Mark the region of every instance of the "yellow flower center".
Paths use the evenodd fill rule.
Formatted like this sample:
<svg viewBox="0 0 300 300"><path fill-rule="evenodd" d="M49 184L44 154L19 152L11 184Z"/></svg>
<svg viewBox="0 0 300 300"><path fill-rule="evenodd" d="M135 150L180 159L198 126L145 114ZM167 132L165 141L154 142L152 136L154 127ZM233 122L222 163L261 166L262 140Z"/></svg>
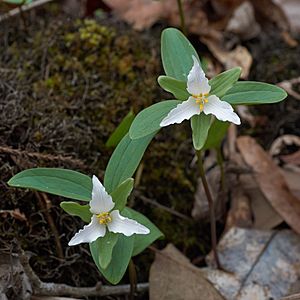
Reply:
<svg viewBox="0 0 300 300"><path fill-rule="evenodd" d="M208 98L207 98L209 94L207 93L201 93L198 95L192 95L193 98L195 98L197 105L198 103L200 107L200 111L202 111L204 107L204 104L207 103L208 103Z"/></svg>
<svg viewBox="0 0 300 300"><path fill-rule="evenodd" d="M105 225L111 222L112 221L112 217L111 217L109 212L104 212L96 215L99 220L98 221L100 224Z"/></svg>

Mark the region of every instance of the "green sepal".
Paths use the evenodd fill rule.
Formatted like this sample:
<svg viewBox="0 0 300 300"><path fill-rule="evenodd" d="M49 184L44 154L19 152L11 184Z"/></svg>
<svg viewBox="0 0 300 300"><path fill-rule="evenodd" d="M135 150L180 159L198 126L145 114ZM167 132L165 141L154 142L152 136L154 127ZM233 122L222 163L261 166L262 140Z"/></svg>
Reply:
<svg viewBox="0 0 300 300"><path fill-rule="evenodd" d="M166 91L172 93L176 99L182 100L186 100L189 98L190 94L186 91L187 84L185 81L181 81L171 77L167 76L159 76L158 78L158 82L161 87Z"/></svg>
<svg viewBox="0 0 300 300"><path fill-rule="evenodd" d="M88 204L84 205L80 205L79 203L70 201L65 201L60 203L60 207L71 216L77 216L81 218L84 222L89 223L91 220L92 214L89 209L90 209L90 206Z"/></svg>
<svg viewBox="0 0 300 300"><path fill-rule="evenodd" d="M220 98L222 98L225 94L233 85L233 84L237 82L240 76L242 69L239 67L237 67L223 72L219 74L210 80L209 81L211 88L210 94L218 96Z"/></svg>
<svg viewBox="0 0 300 300"><path fill-rule="evenodd" d="M133 178L129 178L124 181L110 194L115 204L113 210L117 210L122 211L126 205L127 201L127 199L129 196L133 188L134 183L134 179Z"/></svg>
<svg viewBox="0 0 300 300"><path fill-rule="evenodd" d="M211 125L211 126L208 132L208 136L205 144L203 147L204 150L211 149L216 149L220 147L223 140L227 132L228 128L230 125L230 123L228 122L224 122L217 119L215 119Z"/></svg>
<svg viewBox="0 0 300 300"><path fill-rule="evenodd" d="M198 114L200 115L194 115L191 119L192 137L193 141L193 145L196 150L201 150L203 147L207 139L209 129L211 125L211 115L206 115L203 113Z"/></svg>

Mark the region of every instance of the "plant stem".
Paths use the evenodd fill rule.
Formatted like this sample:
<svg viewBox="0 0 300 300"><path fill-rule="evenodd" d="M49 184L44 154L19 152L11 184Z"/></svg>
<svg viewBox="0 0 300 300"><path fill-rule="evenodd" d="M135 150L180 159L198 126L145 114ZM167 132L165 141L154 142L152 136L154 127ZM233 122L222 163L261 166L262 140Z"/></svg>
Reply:
<svg viewBox="0 0 300 300"><path fill-rule="evenodd" d="M179 11L181 24L181 28L184 34L186 35L185 19L182 5L182 0L177 0L178 9Z"/></svg>
<svg viewBox="0 0 300 300"><path fill-rule="evenodd" d="M217 249L217 244L216 225L215 212L214 208L214 204L209 187L207 182L203 164L201 152L200 150L196 150L198 165L200 173L200 175L204 189L208 201L210 216L211 236L211 241L212 249L215 261L216 264L218 269L222 269L219 259Z"/></svg>
<svg viewBox="0 0 300 300"><path fill-rule="evenodd" d="M225 215L226 211L225 192L225 178L224 167L224 163L223 159L222 150L220 146L217 149L216 147L217 155L217 162L220 168L220 175L221 193L221 200L222 216L224 217L224 221L226 217Z"/></svg>
<svg viewBox="0 0 300 300"><path fill-rule="evenodd" d="M129 263L129 272L130 288L130 292L129 299L132 300L134 299L134 295L136 290L137 282L137 277L135 265L132 259L131 259Z"/></svg>

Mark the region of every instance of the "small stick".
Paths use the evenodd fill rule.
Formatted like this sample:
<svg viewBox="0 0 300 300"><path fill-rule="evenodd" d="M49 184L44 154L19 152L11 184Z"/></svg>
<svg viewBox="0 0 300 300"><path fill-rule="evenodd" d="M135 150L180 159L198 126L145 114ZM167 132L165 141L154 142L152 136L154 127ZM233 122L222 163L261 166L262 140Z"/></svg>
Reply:
<svg viewBox="0 0 300 300"><path fill-rule="evenodd" d="M66 162L72 165L76 166L80 168L86 169L86 167L82 161L68 156L57 155L45 154L37 152L30 152L17 149L14 149L10 147L0 146L0 153L6 153L12 155L21 156L23 155L30 158L37 159L42 159L50 161L59 161Z"/></svg>
<svg viewBox="0 0 300 300"><path fill-rule="evenodd" d="M62 246L60 240L59 234L52 217L49 211L51 208L51 201L50 201L45 193L41 193L35 192L35 194L38 200L39 204L43 212L44 212L48 223L54 236L56 247L57 256L62 259L64 258L64 255Z"/></svg>
<svg viewBox="0 0 300 300"><path fill-rule="evenodd" d="M202 182L207 198L209 206L210 216L211 236L212 249L214 256L215 261L218 269L222 269L219 259L217 250L217 246L216 225L216 221L215 217L214 204L209 188L206 178L202 160L201 152L202 151L198 150L196 152L197 156L197 160L200 173L200 175Z"/></svg>
<svg viewBox="0 0 300 300"><path fill-rule="evenodd" d="M48 3L49 2L54 1L52 0L37 0L30 3L22 5L22 10L23 12L29 10L30 10L37 7ZM16 16L21 13L20 8L18 7L14 9L13 9L2 15L0 15L0 22L1 22L12 17Z"/></svg>
<svg viewBox="0 0 300 300"><path fill-rule="evenodd" d="M100 283L93 287L75 287L64 284L50 283L41 281L32 269L29 263L29 260L27 256L18 244L18 252L20 261L23 267L25 272L29 278L33 286L33 294L41 296L67 296L80 297L97 296L101 297L108 296L130 294L130 284L111 286L103 285ZM149 288L149 283L138 283L136 291L139 292L146 292Z"/></svg>

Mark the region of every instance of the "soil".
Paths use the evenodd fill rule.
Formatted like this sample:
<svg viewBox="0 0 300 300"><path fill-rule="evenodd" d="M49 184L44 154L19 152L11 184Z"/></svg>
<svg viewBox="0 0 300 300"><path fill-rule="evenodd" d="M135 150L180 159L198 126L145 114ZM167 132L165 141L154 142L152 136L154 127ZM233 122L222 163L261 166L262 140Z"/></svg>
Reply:
<svg viewBox="0 0 300 300"><path fill-rule="evenodd" d="M9 188L6 182L15 174L27 168L38 167L57 167L68 168L91 175L95 174L102 179L109 158L113 150L104 146L107 139L131 108L136 113L147 106L169 96L162 92L155 81L162 72L159 55L159 29L142 34L135 31L109 16L93 19L79 20L66 17L55 4L51 4L26 17L3 23L0 28L0 187L1 194L0 213L0 240L2 253L10 253L15 239L31 256L30 264L42 280L78 286L92 286L102 279L88 252L88 244L68 248L67 243L75 232L84 225L81 221L63 212L58 204L64 199L27 190ZM209 226L205 222L194 222L190 216L197 177L189 126L185 123L175 129L171 127L160 131L144 156L142 177L136 191L129 201L129 205L144 213L165 233L166 239L155 244L159 248L171 242L191 259L204 257L210 249ZM271 28L259 38L246 43L254 57L254 62L249 79L274 83L296 77L300 66L299 57L300 47L291 48L285 44L276 30ZM267 149L276 136L286 133L299 135L299 101L289 98L278 105L253 108L255 114L265 116L268 121L254 129L243 125L242 132L256 136ZM149 268L153 259L152 250L147 250L135 260L139 282L147 281ZM156 202L188 216L187 220L156 206ZM17 291L12 288L8 291L8 299L19 299ZM20 209L21 217L3 211ZM126 299L123 297L107 297L107 299ZM142 201L140 194L150 200ZM140 295L141 299L146 299L148 295ZM129 283L126 276L122 282Z"/></svg>

